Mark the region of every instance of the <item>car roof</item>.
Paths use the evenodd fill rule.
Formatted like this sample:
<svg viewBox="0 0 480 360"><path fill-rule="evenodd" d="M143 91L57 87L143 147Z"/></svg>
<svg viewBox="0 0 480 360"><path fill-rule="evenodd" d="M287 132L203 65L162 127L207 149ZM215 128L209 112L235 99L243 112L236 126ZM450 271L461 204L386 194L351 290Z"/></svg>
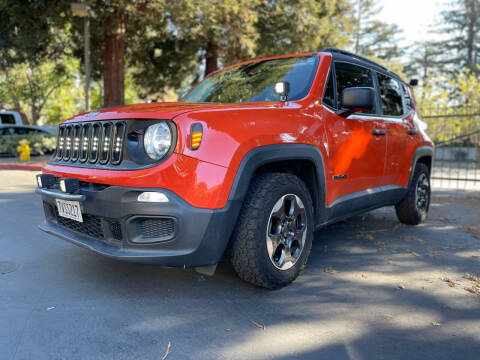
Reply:
<svg viewBox="0 0 480 360"><path fill-rule="evenodd" d="M319 51L325 53L330 53L334 61L342 61L369 68L378 72L396 79L404 83L406 83L397 74L389 70L384 66L374 61L362 56L340 49L334 48L326 48Z"/></svg>

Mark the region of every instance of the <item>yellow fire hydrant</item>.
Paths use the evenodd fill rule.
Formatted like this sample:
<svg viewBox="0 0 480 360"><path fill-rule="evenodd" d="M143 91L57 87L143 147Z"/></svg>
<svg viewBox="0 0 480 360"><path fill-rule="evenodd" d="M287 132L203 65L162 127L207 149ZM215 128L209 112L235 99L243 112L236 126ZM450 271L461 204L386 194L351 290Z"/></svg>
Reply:
<svg viewBox="0 0 480 360"><path fill-rule="evenodd" d="M17 152L21 153L20 154L20 161L29 161L30 159L30 155L31 149L29 145L29 141L25 139L19 141L19 145L17 148Z"/></svg>

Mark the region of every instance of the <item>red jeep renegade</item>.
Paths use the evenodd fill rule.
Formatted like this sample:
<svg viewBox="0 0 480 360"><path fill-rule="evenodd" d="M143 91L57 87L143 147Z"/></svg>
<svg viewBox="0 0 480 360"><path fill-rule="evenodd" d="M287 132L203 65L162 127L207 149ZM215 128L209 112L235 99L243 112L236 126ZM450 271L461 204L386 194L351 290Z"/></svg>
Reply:
<svg viewBox="0 0 480 360"><path fill-rule="evenodd" d="M424 131L425 125L418 116L411 88L396 75L380 65L359 56L338 49L325 49L319 52L280 56L245 62L214 72L176 103L150 103L104 109L79 115L65 121L60 126L56 151L37 179L37 192L42 196L46 219L40 226L42 230L103 255L117 259L162 265L195 267L201 272L212 273L227 248L236 272L244 280L268 288L279 288L293 281L305 266L311 248L314 231L330 223L380 207L394 205L399 221L409 224L417 224L424 220L429 209L430 187L429 176L432 164L433 144Z"/></svg>

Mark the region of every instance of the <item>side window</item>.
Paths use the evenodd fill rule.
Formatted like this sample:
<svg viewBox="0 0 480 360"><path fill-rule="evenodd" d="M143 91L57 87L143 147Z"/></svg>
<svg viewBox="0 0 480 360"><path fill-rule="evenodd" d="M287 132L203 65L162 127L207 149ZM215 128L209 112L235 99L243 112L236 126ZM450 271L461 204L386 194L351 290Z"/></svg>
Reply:
<svg viewBox="0 0 480 360"><path fill-rule="evenodd" d="M5 124L15 124L15 119L13 115L9 114L0 114L0 119L1 119L0 123Z"/></svg>
<svg viewBox="0 0 480 360"><path fill-rule="evenodd" d="M402 85L404 96L406 109L409 113L410 110L412 110L412 103L410 90L407 85L406 86L403 82Z"/></svg>
<svg viewBox="0 0 480 360"><path fill-rule="evenodd" d="M337 86L337 108L341 107L340 106L340 96L342 92L345 88L354 87L369 87L374 88L373 76L372 71L368 69L363 67L348 63L340 62L335 62L335 71ZM365 113L376 113L376 109L372 109L374 110Z"/></svg>
<svg viewBox="0 0 480 360"><path fill-rule="evenodd" d="M393 79L388 76L378 73L378 80L383 113L384 115L397 116L403 115L404 110L403 112L402 94L399 81Z"/></svg>
<svg viewBox="0 0 480 360"><path fill-rule="evenodd" d="M329 72L325 90L324 91L323 100L322 100L324 104L329 106L336 109L335 102L334 85L333 81L333 77L331 72Z"/></svg>

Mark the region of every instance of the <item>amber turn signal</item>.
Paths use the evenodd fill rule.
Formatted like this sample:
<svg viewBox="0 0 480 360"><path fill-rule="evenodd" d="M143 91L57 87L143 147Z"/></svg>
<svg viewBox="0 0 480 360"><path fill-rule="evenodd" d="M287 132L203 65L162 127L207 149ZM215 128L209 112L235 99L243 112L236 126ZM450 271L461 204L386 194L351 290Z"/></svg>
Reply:
<svg viewBox="0 0 480 360"><path fill-rule="evenodd" d="M197 150L200 146L202 140L203 132L203 126L199 123L194 123L196 124L192 124L191 128L190 145L191 149L193 150Z"/></svg>

